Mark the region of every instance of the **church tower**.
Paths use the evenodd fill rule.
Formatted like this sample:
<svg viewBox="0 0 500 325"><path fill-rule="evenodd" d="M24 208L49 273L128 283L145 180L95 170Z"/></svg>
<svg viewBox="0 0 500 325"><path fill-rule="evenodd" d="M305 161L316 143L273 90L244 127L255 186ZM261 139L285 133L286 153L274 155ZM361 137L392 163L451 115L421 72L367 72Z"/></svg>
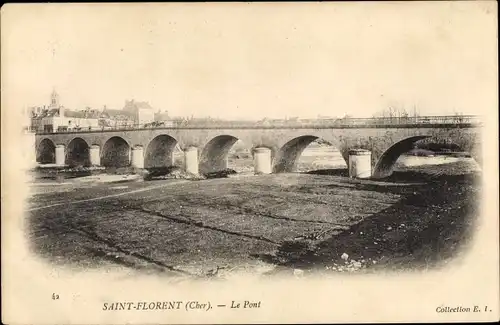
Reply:
<svg viewBox="0 0 500 325"><path fill-rule="evenodd" d="M59 102L59 97L58 93L54 89L51 95L50 109L51 108L58 108L60 107Z"/></svg>

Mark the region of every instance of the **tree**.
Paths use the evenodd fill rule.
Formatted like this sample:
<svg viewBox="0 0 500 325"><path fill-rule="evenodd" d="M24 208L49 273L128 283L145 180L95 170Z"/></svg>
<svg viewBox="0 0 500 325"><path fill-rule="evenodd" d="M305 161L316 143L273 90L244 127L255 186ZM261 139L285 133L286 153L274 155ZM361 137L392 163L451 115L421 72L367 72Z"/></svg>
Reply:
<svg viewBox="0 0 500 325"><path fill-rule="evenodd" d="M400 119L407 119L411 117L417 117L419 116L418 111L415 105L413 107L413 112L410 114L404 107L396 106L392 106L392 105L387 108L379 111L374 114L373 117L376 118Z"/></svg>

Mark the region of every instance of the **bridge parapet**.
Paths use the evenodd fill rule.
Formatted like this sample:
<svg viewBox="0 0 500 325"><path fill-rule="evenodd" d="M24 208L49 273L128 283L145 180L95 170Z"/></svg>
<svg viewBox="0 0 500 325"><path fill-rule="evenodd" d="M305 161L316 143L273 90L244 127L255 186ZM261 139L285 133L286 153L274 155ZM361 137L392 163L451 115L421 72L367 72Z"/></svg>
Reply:
<svg viewBox="0 0 500 325"><path fill-rule="evenodd" d="M359 128L425 128L432 127L436 128L455 127L465 128L466 127L478 127L482 125L484 119L480 116L472 115L453 115L451 116L429 116L407 117L386 117L364 118L351 118L329 119L320 120L314 119L307 119L288 121L287 120L270 122L262 121L249 122L245 121L218 121L202 123L179 123L173 126L164 126L160 124L147 126L143 124L139 124L122 127L106 127L90 129L71 129L53 132L36 132L40 135L55 134L61 133L66 134L95 133L123 131L122 132L134 131L157 130L179 130L186 129L190 130L215 129L312 129Z"/></svg>

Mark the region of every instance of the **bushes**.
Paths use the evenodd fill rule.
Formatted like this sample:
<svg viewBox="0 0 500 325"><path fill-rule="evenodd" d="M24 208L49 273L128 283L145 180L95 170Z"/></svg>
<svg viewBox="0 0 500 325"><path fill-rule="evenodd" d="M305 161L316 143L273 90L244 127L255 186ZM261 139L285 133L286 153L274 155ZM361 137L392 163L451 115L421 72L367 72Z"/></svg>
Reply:
<svg viewBox="0 0 500 325"><path fill-rule="evenodd" d="M447 151L460 151L460 147L456 144L452 143L440 142L435 142L424 141L417 143L415 146L416 149L420 149L429 150L434 152Z"/></svg>
<svg viewBox="0 0 500 325"><path fill-rule="evenodd" d="M214 178L226 178L230 175L238 174L237 173L235 170L227 168L227 169L220 171L205 173L204 175L207 179Z"/></svg>
<svg viewBox="0 0 500 325"><path fill-rule="evenodd" d="M199 180L207 178L199 175L194 175L186 172L182 170L179 166L170 166L166 167L155 167L146 169L144 175L144 180L151 180L174 179L182 179Z"/></svg>

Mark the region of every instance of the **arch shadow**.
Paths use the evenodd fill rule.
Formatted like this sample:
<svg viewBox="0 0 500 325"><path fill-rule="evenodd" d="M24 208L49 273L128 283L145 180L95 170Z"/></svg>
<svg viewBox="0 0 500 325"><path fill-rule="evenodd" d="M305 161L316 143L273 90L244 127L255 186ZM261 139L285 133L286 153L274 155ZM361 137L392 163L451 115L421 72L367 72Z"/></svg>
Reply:
<svg viewBox="0 0 500 325"><path fill-rule="evenodd" d="M414 136L407 138L395 143L391 146L381 155L376 164L372 174L372 178L383 178L391 175L394 167L395 163L401 155L409 151L414 148L414 144L419 141L431 137L427 135L423 135L419 136Z"/></svg>
<svg viewBox="0 0 500 325"><path fill-rule="evenodd" d="M81 138L78 137L71 140L68 145L65 160L65 164L71 167L83 166L86 167L90 166L90 148L87 142Z"/></svg>
<svg viewBox="0 0 500 325"><path fill-rule="evenodd" d="M104 145L102 149L101 156L101 162L102 166L107 167L126 167L130 165L131 153L131 148L127 141L122 138L118 136L114 136L107 140Z"/></svg>
<svg viewBox="0 0 500 325"><path fill-rule="evenodd" d="M40 143L37 148L37 150L36 161L42 164L54 164L55 162L55 149L56 147L53 141L47 138L44 138Z"/></svg>
<svg viewBox="0 0 500 325"><path fill-rule="evenodd" d="M211 139L204 147L201 153L199 167L200 172L204 174L208 173L221 171L227 169L228 165L228 155L231 148L239 139L233 136L229 135L220 135Z"/></svg>
<svg viewBox="0 0 500 325"><path fill-rule="evenodd" d="M149 142L146 148L144 159L144 168L152 168L169 167L174 165L174 160L173 162L175 148L178 142L176 139L166 134L162 134L157 136Z"/></svg>

